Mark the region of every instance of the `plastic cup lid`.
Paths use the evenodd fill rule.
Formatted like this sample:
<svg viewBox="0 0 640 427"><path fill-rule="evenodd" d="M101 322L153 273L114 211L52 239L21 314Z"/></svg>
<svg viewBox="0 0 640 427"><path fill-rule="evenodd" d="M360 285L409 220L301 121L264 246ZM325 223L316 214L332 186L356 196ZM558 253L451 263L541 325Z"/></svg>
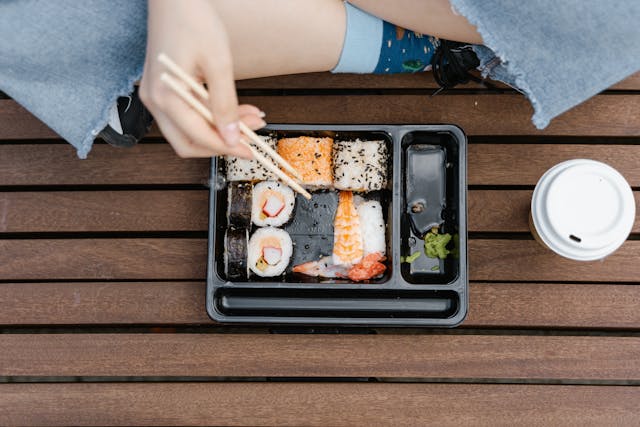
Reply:
<svg viewBox="0 0 640 427"><path fill-rule="evenodd" d="M548 247L557 253L570 259L586 261L601 259L615 251L627 238L632 228L635 217L635 200L630 186L620 173L608 165L593 160L577 159L561 163L548 170L540 179L534 191L531 205L533 222L539 236Z"/></svg>

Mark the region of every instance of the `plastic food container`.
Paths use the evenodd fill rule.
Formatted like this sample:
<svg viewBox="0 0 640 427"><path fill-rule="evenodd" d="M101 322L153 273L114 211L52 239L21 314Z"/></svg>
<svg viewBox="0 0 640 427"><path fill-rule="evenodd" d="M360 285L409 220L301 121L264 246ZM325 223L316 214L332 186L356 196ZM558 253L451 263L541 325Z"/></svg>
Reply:
<svg viewBox="0 0 640 427"><path fill-rule="evenodd" d="M324 279L292 273L291 268L297 263L314 260L331 253L333 237L333 216L337 202L337 193L333 191L314 192L311 202L298 195L292 221L282 227L290 234L294 244L293 257L284 275L274 278L250 276L243 280L229 281L225 268L225 234L229 226L227 215L227 187L224 183L225 161L217 158L212 160L212 187L210 191L210 210L206 312L217 322L299 324L453 327L462 322L467 312L468 294L466 167L466 137L459 127L451 125L271 125L260 133L278 138L304 136L331 137L335 140L384 140L391 155L388 171L388 188L367 195L381 202L386 225L387 269L382 277L366 282L353 282L342 279ZM434 227L453 236L450 246L454 253L443 259L425 257L422 236ZM417 251L423 252L413 263L402 262L403 258Z"/></svg>
<svg viewBox="0 0 640 427"><path fill-rule="evenodd" d="M535 239L545 247L562 256L576 261L590 261L602 259L611 254L622 245L630 233L635 217L635 202L632 190L622 175L610 166L598 161L583 159L576 159L560 163L548 170L540 179L534 191L531 204L530 227Z"/></svg>

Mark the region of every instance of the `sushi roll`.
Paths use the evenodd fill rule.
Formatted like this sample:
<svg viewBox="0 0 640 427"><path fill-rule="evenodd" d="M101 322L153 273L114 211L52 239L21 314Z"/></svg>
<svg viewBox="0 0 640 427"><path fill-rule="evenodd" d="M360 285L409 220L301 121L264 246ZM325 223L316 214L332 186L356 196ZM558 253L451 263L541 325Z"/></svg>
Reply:
<svg viewBox="0 0 640 427"><path fill-rule="evenodd" d="M388 150L384 141L363 141L358 139L354 141L338 141L334 144L333 157L333 171L335 188L342 190L361 192L380 190L387 186L387 164L389 160Z"/></svg>
<svg viewBox="0 0 640 427"><path fill-rule="evenodd" d="M367 201L359 198L356 202L357 209L361 231L363 238L363 248L365 256L371 254L376 253L381 255L385 255L386 249L385 234L386 236L386 229L380 202L371 200Z"/></svg>
<svg viewBox="0 0 640 427"><path fill-rule="evenodd" d="M250 182L233 182L229 184L228 191L227 216L228 220L230 226L238 228L248 228L251 223L252 190L253 186Z"/></svg>
<svg viewBox="0 0 640 427"><path fill-rule="evenodd" d="M256 181L272 179L273 174L266 169L255 159L248 159L238 158L230 156L225 157L227 169L226 175L227 181ZM262 137L265 142L272 148L275 149L276 145L276 139L271 137ZM265 155L264 151L258 147L255 148L262 154Z"/></svg>
<svg viewBox="0 0 640 427"><path fill-rule="evenodd" d="M291 238L287 232L281 229L270 227L263 227L254 232L249 241L248 252L248 266L252 272L261 277L271 277L283 274L288 265L293 250L293 246Z"/></svg>
<svg viewBox="0 0 640 427"><path fill-rule="evenodd" d="M254 185L252 193L251 220L258 226L271 226L278 227L288 222L294 209L295 197L293 190L285 185L275 181L265 181Z"/></svg>
<svg viewBox="0 0 640 427"><path fill-rule="evenodd" d="M318 138L303 136L296 138L283 138L278 141L278 154L291 164L302 176L302 183L305 187L312 188L327 188L331 186L333 181L332 164L333 138Z"/></svg>
<svg viewBox="0 0 640 427"><path fill-rule="evenodd" d="M225 234L224 268L227 280L232 281L243 281L247 280L249 272L247 267L248 245L249 236L247 230L228 229Z"/></svg>

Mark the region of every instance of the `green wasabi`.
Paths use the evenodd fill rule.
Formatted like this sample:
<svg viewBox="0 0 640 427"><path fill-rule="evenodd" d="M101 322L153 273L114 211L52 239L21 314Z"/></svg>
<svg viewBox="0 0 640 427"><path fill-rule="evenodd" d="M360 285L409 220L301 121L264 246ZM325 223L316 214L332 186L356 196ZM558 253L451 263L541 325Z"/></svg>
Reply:
<svg viewBox="0 0 640 427"><path fill-rule="evenodd" d="M425 235L424 241L425 253L427 257L432 258L436 258L445 259L450 252L446 247L449 242L451 241L452 237L449 233L442 234L438 234L437 230L433 230Z"/></svg>
<svg viewBox="0 0 640 427"><path fill-rule="evenodd" d="M410 264L414 262L416 259L420 257L421 254L418 250L410 255L405 257L406 256L401 257L401 262L405 263L405 262Z"/></svg>

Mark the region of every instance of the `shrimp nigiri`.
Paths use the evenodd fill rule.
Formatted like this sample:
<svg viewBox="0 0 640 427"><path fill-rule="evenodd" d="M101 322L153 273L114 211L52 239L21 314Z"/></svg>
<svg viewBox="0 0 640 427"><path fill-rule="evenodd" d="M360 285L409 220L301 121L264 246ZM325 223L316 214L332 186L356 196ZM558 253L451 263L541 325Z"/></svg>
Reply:
<svg viewBox="0 0 640 427"><path fill-rule="evenodd" d="M353 265L359 263L362 259L364 253L363 244L363 238L361 233L359 217L353 198L353 193L350 191L341 191L339 195L339 201L336 212L334 223L334 233L333 264L338 265Z"/></svg>

